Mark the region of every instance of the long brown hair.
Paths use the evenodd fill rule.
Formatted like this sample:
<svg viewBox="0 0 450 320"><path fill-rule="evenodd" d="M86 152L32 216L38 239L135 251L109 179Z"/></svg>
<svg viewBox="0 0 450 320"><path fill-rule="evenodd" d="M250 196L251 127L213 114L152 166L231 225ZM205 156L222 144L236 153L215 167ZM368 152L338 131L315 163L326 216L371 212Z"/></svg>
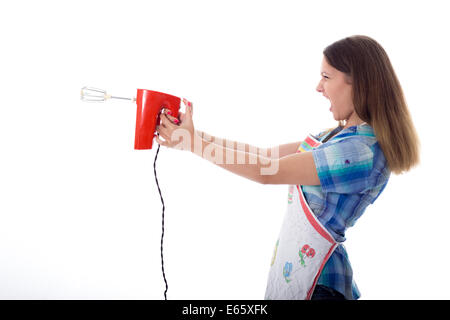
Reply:
<svg viewBox="0 0 450 320"><path fill-rule="evenodd" d="M346 74L348 81L352 83L353 101L356 114L364 121L372 127L378 142L386 158L390 171L396 174L401 174L408 171L419 163L419 156L420 142L411 118L401 85L395 73L387 54L380 44L370 37L362 35L354 35L335 42L325 48L323 53L328 63L336 69Z"/></svg>

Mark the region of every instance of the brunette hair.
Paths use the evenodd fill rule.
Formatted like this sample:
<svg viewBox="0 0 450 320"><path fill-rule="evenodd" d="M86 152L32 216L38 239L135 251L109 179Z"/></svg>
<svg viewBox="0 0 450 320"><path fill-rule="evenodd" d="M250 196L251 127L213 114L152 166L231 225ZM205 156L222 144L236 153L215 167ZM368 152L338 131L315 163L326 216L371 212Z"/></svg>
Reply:
<svg viewBox="0 0 450 320"><path fill-rule="evenodd" d="M364 121L372 127L378 142L386 158L390 171L396 174L401 174L408 171L419 163L419 156L420 142L411 118L401 85L395 73L387 54L380 44L370 37L362 35L354 35L335 42L325 48L323 53L327 62L336 69L346 74L347 81L352 84L353 102L356 114Z"/></svg>

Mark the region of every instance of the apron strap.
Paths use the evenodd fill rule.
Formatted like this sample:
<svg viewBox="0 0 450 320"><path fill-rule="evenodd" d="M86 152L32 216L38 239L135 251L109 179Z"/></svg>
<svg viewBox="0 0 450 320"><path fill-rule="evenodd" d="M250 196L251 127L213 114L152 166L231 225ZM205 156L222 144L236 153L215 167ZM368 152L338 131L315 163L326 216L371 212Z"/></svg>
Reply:
<svg viewBox="0 0 450 320"><path fill-rule="evenodd" d="M333 129L330 133L323 141L320 142L324 143L334 136L334 135L339 132L344 128L341 126L336 127L334 130Z"/></svg>

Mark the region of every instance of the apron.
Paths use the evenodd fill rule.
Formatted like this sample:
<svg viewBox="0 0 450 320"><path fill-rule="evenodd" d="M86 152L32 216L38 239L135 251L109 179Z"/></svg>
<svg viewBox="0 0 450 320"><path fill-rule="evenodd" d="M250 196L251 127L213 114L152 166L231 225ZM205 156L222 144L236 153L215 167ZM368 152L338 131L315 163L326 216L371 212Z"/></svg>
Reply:
<svg viewBox="0 0 450 320"><path fill-rule="evenodd" d="M338 244L331 235L322 225L311 210L299 185L290 185L289 190L287 211L282 226L274 251L265 294L265 300L310 300L320 274L325 264L334 251ZM309 151L323 143L309 135L300 145L297 152Z"/></svg>

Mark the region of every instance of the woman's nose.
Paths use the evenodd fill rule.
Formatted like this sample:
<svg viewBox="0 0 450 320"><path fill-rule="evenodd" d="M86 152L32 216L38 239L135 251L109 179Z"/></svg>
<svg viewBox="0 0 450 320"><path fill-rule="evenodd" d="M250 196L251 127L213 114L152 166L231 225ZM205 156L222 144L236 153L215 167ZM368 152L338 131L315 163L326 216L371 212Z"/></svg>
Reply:
<svg viewBox="0 0 450 320"><path fill-rule="evenodd" d="M322 86L323 82L321 78L316 88L316 91L321 92L323 91L323 84Z"/></svg>
<svg viewBox="0 0 450 320"><path fill-rule="evenodd" d="M319 83L316 88L316 91L321 92L323 91L323 89L321 85L321 83Z"/></svg>

